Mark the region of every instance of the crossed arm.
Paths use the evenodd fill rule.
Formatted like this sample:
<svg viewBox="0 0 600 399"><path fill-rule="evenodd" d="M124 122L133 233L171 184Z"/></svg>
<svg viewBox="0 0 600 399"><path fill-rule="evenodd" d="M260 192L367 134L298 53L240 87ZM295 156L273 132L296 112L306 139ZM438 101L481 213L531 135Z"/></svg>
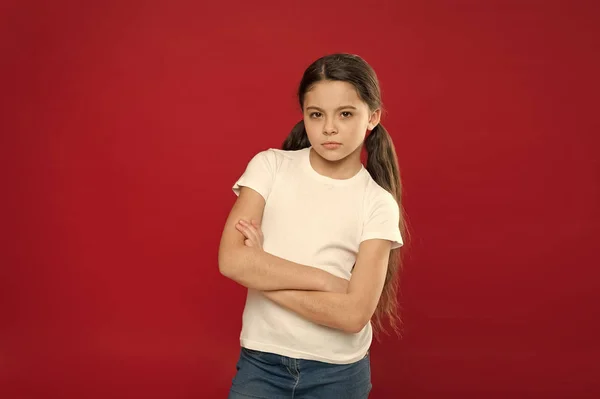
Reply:
<svg viewBox="0 0 600 399"><path fill-rule="evenodd" d="M356 333L361 331L371 318L379 301L385 278L389 253L391 244L388 240L365 240L360 246L359 253L346 293L316 291L294 290L280 290L263 292L267 297L281 305L316 323L350 333Z"/></svg>
<svg viewBox="0 0 600 399"><path fill-rule="evenodd" d="M374 312L383 288L391 244L388 240L375 239L363 241L360 245L356 262L350 281L344 280L322 270L310 266L298 264L267 253L262 250L262 233L259 227L265 200L257 193L250 189L243 187L239 197L230 214L224 230L219 251L219 267L222 274L244 286L262 291L265 296L277 303L316 323L350 333L359 332L368 323ZM238 220L256 220L256 224L239 225ZM261 212L252 212L258 208Z"/></svg>

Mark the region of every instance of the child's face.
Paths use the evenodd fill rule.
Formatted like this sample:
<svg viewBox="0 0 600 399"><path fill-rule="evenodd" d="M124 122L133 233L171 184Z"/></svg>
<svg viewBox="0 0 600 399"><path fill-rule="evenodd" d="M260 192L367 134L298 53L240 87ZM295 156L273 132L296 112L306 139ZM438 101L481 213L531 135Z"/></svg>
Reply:
<svg viewBox="0 0 600 399"><path fill-rule="evenodd" d="M322 81L314 85L312 89L305 94L304 101L304 122L309 141L317 153L327 160L334 161L340 160L353 153L364 141L367 130L372 130L379 122L380 110L371 111L366 103L361 100L352 84L340 81ZM327 147L322 144L329 141L340 143L340 145Z"/></svg>

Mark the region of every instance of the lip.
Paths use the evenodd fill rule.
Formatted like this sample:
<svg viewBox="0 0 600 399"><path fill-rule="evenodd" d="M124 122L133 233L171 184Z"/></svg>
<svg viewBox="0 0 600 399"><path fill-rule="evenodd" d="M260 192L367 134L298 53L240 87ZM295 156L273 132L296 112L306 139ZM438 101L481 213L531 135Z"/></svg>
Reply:
<svg viewBox="0 0 600 399"><path fill-rule="evenodd" d="M326 143L322 143L322 146L328 149L335 149L339 148L342 144L338 142L324 142Z"/></svg>

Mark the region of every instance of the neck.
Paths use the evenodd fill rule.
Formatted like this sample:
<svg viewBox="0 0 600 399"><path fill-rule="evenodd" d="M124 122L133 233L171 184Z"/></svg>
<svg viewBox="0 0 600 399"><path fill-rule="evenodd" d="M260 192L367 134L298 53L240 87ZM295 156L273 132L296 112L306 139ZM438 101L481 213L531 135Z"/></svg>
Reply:
<svg viewBox="0 0 600 399"><path fill-rule="evenodd" d="M326 159L320 156L312 147L309 154L309 158L311 165L316 172L329 178L342 180L351 178L357 174L362 168L362 164L360 158L362 148L362 144L354 151L343 159L332 161Z"/></svg>

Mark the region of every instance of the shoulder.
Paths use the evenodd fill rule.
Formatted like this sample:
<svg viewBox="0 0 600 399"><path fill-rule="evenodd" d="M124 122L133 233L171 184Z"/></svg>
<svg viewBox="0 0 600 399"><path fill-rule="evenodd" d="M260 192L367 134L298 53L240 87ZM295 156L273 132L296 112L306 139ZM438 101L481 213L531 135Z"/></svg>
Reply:
<svg viewBox="0 0 600 399"><path fill-rule="evenodd" d="M380 185L369 175L368 180L366 186L366 198L368 202L380 202L395 203L397 206L397 202L394 196L388 191Z"/></svg>
<svg viewBox="0 0 600 399"><path fill-rule="evenodd" d="M282 164L298 159L302 155L302 151L306 149L294 151L290 151L274 148L269 148L256 153L253 159L262 161L268 164L275 169L279 169Z"/></svg>
<svg viewBox="0 0 600 399"><path fill-rule="evenodd" d="M366 188L365 199L365 210L369 213L383 210L392 214L399 212L399 206L394 196L388 191L381 186L369 175L369 177Z"/></svg>

